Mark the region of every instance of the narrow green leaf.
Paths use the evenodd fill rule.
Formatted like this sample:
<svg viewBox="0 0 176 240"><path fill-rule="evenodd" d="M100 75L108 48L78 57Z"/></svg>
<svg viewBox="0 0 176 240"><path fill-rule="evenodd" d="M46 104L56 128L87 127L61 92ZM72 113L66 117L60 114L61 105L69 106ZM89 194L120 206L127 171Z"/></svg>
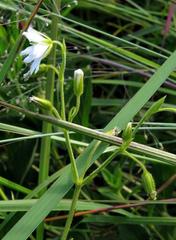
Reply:
<svg viewBox="0 0 176 240"><path fill-rule="evenodd" d="M142 217L138 216L126 217L105 216L101 216L98 215L94 216L90 216L85 218L82 222L89 223L97 223L114 224L147 224L164 225L175 225L176 223L176 217L160 217L162 216L156 217Z"/></svg>
<svg viewBox="0 0 176 240"><path fill-rule="evenodd" d="M22 45L24 41L22 35L20 35L17 40L10 53L3 66L0 72L0 81L1 83L4 79L6 75L9 70L11 65L14 60L17 53L21 45Z"/></svg>
<svg viewBox="0 0 176 240"><path fill-rule="evenodd" d="M0 201L0 212L20 212L27 211L39 200L37 199L27 199L23 200L14 200ZM108 208L112 207L112 205L101 203L99 203L88 201L79 200L77 203L77 207L76 210L79 211L92 210L97 209ZM56 207L51 210L53 211L69 211L72 199L65 199L63 200L61 200L59 204ZM169 201L159 200L161 201L147 201L147 204L150 205L157 205L172 204L176 204L175 200L167 202ZM122 201L118 203L124 205L124 203L134 203L139 204L144 202L136 201L132 201L130 202L126 201ZM117 200L116 199L115 204L117 204ZM115 211L116 209L112 210Z"/></svg>
<svg viewBox="0 0 176 240"><path fill-rule="evenodd" d="M20 192L27 194L28 194L32 191L29 189L24 187L9 180L2 177L0 177L0 185L1 185L5 186L9 188L17 191Z"/></svg>
<svg viewBox="0 0 176 240"><path fill-rule="evenodd" d="M0 201L0 212L15 212L28 211L37 201L37 199L31 199L29 200L14 200L4 201ZM78 201L77 204L77 211L82 211L95 209L109 207L111 206L107 204L97 203L86 201ZM63 199L56 207L51 210L54 211L69 211L71 203L72 200L67 199Z"/></svg>
<svg viewBox="0 0 176 240"><path fill-rule="evenodd" d="M141 125L150 118L153 114L157 113L161 106L164 102L165 101L165 97L164 97L160 99L153 104L146 112L139 122L135 128L133 132L133 135L135 135L135 134Z"/></svg>

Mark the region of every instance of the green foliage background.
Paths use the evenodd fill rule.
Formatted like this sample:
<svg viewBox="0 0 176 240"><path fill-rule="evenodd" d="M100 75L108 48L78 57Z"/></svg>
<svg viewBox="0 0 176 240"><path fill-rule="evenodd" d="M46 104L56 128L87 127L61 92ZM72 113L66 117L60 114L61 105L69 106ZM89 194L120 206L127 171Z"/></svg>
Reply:
<svg viewBox="0 0 176 240"><path fill-rule="evenodd" d="M84 93L81 99L81 107L75 123L94 129L102 129L108 124L107 131L116 126L123 129L129 121L133 121L133 127L143 117L147 109L161 97L166 96L165 103L161 106L175 108L176 82L176 75L174 71L176 65L175 48L175 42L176 32L174 15L168 33L164 32L167 17L171 2L162 0L127 1L103 0L81 0L77 1L63 0L61 7L61 20L58 25L59 39L65 38L67 49L67 61L65 81L65 95L67 111L74 104L73 85L73 73L75 69L81 68L85 71ZM50 161L49 177L43 184L38 185L37 181L39 169L40 138L44 137L41 121L27 115L2 108L0 114L0 141L1 145L0 152L0 234L1 238L8 232L5 239L9 239L19 232L19 239L31 239L35 239L35 232L31 233L46 216L64 215L68 213L73 191L68 155L65 146L63 133L51 134L52 143ZM176 162L175 138L176 134L175 113L171 112L161 112L154 115L140 127L135 137L134 141L154 148L148 155L145 150L139 153L134 147L132 151L139 160L143 161L155 178L157 189L162 189L155 203L149 201L147 205L133 208L121 209L75 217L69 237L76 239L109 239L135 240L139 239L164 240L176 240L175 196ZM27 69L18 53L14 55L9 55L19 41L20 33L37 1L1 0L0 5L0 62L1 68L0 81L0 100L7 102L35 112L40 110L28 101L31 95L44 95L46 80L46 74L41 71L26 81L23 76ZM141 182L141 173L138 166L125 156L118 156L90 183L83 187L77 209L79 211L107 208L113 205L144 201L147 197ZM48 0L43 3L32 22L34 28L49 35L53 1ZM71 133L74 151L76 156L84 152L83 156L78 159L79 172L83 170L85 156L89 156L91 147L94 143L90 144L92 137L78 133ZM59 239L64 227L65 219L46 222L44 239ZM91 173L94 169L107 159L114 149L103 143L93 158L94 164L90 167L87 174ZM50 188L39 201L35 200L42 187ZM157 148L165 151L164 158L155 152ZM58 49L56 61L59 65L61 59L60 53ZM3 64L8 61L14 62L9 69ZM20 45L20 50L29 45L25 42ZM151 78L158 68L158 74ZM60 105L55 98L55 106ZM21 223L15 224L21 217ZM22 210L28 213L23 216ZM137 93L135 100L131 98ZM163 64L171 56L170 60ZM168 160L172 157L172 163ZM88 150L84 151L89 144ZM55 133L57 128L53 127Z"/></svg>

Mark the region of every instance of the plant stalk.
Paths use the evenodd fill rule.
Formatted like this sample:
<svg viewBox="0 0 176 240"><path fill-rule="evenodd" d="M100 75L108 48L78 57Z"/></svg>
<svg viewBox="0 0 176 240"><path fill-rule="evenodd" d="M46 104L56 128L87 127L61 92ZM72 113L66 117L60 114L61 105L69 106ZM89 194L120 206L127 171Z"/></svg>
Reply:
<svg viewBox="0 0 176 240"><path fill-rule="evenodd" d="M124 151L121 153L131 159L139 165L143 171L146 171L146 169L145 165L130 153L129 152L125 150L126 151Z"/></svg>
<svg viewBox="0 0 176 240"><path fill-rule="evenodd" d="M66 118L65 104L64 87L64 78L66 63L66 46L64 40L62 44L61 44L56 41L55 42L59 44L61 48L62 62L60 67L59 76L57 87L57 92L58 90L60 94L61 108L61 117L65 122ZM78 182L79 178L78 171L76 165L75 159L72 148L69 133L67 129L64 129L64 134L66 141L66 145L71 163L73 178L74 183Z"/></svg>
<svg viewBox="0 0 176 240"><path fill-rule="evenodd" d="M70 230L70 229L74 215L76 208L77 201L78 201L81 189L82 184L81 186L81 184L77 184L75 187L74 194L72 200L72 202L68 217L66 223L61 240L66 240L69 232Z"/></svg>
<svg viewBox="0 0 176 240"><path fill-rule="evenodd" d="M49 169L50 155L51 143L51 139L48 135L47 137L42 138L41 145L40 154L39 175L38 182L39 184L43 182L48 176ZM49 69L46 82L46 91L45 95L46 99L53 103L54 95L54 87L55 75L55 71L51 69ZM57 40L58 34L58 19L57 15L53 15L52 17L51 28L51 39L56 40ZM56 60L56 46L54 45L48 59L48 64L55 66ZM44 236L44 225L42 222L37 229L37 240L42 240ZM42 132L44 133L48 133L52 131L52 124L45 122L43 122L42 128ZM53 12L57 13L59 8L60 8L61 1L60 0L56 0L53 4ZM42 191L40 194L44 193Z"/></svg>

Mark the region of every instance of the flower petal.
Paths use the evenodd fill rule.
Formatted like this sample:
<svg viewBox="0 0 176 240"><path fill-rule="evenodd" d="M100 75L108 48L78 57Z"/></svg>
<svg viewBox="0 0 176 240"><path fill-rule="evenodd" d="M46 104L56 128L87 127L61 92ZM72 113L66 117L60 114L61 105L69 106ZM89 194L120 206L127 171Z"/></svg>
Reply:
<svg viewBox="0 0 176 240"><path fill-rule="evenodd" d="M31 53L30 56L29 54L26 58L25 57L23 61L25 62L23 63L30 63L35 60L35 59Z"/></svg>
<svg viewBox="0 0 176 240"><path fill-rule="evenodd" d="M45 57L45 53L48 51L46 50L50 47L46 44L35 44L37 45L33 45L33 49L32 54L34 58L44 58Z"/></svg>
<svg viewBox="0 0 176 240"><path fill-rule="evenodd" d="M31 47L28 47L24 50L20 52L20 55L23 56L28 55L32 50L33 46L29 46Z"/></svg>
<svg viewBox="0 0 176 240"><path fill-rule="evenodd" d="M25 64L26 63L29 63L36 59L40 58L42 59L46 56L47 48L48 50L48 45L44 44L36 44L32 46L31 46L29 50L29 48L25 50L28 50L25 52L29 52L28 56L24 59ZM30 53L29 51L30 50Z"/></svg>
<svg viewBox="0 0 176 240"><path fill-rule="evenodd" d="M35 59L31 65L30 68L30 74L32 75L34 72L37 73L39 69L40 63L42 59L40 58L36 59Z"/></svg>
<svg viewBox="0 0 176 240"><path fill-rule="evenodd" d="M36 43L41 42L47 39L46 38L43 34L42 34L39 32L35 30L31 27L30 26L26 32L23 32L23 35L31 42L32 42Z"/></svg>

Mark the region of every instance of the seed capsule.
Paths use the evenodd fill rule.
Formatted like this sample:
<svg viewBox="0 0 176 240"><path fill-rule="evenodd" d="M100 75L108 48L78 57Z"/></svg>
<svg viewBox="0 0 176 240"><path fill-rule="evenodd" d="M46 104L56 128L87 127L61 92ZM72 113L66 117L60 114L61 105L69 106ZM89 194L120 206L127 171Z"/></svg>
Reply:
<svg viewBox="0 0 176 240"><path fill-rule="evenodd" d="M142 179L145 191L146 191L149 196L150 199L152 200L156 200L157 194L156 190L155 183L154 179L152 175L149 171L145 170L144 170L142 175Z"/></svg>

